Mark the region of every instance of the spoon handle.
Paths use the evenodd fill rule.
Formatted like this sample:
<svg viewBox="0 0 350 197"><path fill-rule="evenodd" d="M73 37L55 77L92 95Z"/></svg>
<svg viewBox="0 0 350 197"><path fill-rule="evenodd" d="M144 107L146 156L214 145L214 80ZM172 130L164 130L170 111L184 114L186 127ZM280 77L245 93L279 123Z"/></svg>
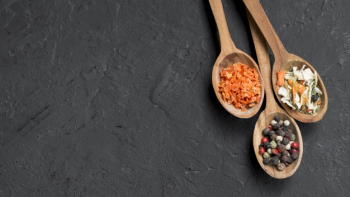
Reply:
<svg viewBox="0 0 350 197"><path fill-rule="evenodd" d="M266 40L270 47L275 57L275 62L281 63L285 61L286 56L288 53L284 47L278 36L274 30L270 22L259 1L260 0L243 0L243 1L250 13L252 17L261 31Z"/></svg>
<svg viewBox="0 0 350 197"><path fill-rule="evenodd" d="M230 35L225 17L223 8L221 0L209 0L210 5L217 25L220 37L221 49L222 53L227 53L235 49L237 49L236 48L232 40Z"/></svg>
<svg viewBox="0 0 350 197"><path fill-rule="evenodd" d="M274 98L271 81L271 72L269 56L267 48L267 43L257 25L250 14L247 10L247 14L250 27L252 35L259 66L264 81L266 97L266 106L265 111L268 113L273 111L277 111L278 105L275 100Z"/></svg>

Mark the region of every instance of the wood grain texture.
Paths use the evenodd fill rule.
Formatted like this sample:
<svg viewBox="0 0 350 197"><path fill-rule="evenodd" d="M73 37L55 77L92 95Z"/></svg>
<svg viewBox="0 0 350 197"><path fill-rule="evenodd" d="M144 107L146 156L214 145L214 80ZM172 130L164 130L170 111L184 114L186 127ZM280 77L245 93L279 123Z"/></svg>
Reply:
<svg viewBox="0 0 350 197"><path fill-rule="evenodd" d="M210 4L218 29L220 37L221 48L221 52L216 61L213 68L212 75L212 82L215 93L222 106L230 113L235 116L241 118L249 118L255 115L259 110L261 106L264 99L264 88L261 89L261 96L260 102L253 107L247 108L244 112L239 109L235 108L232 104L229 104L223 100L222 96L219 92L218 86L220 82L220 71L228 65L240 62L247 65L252 68L254 68L259 74L259 79L263 87L264 85L258 66L254 60L248 55L242 51L236 48L231 38L227 25L221 0L209 0Z"/></svg>
<svg viewBox="0 0 350 197"><path fill-rule="evenodd" d="M249 12L247 12L254 43L259 64L262 75L265 82L266 98L266 109L261 113L257 122L255 126L253 137L253 141L254 151L258 161L260 165L267 174L274 178L281 179L287 178L291 176L295 173L299 166L302 159L303 151L303 143L301 133L299 128L297 124L294 119L285 113L283 109L281 109L275 101L272 91L271 82L271 74L270 63L268 54L266 41L263 37L260 31L256 25ZM262 132L270 123L277 115L283 120L289 120L291 124L290 124L289 128L293 130L296 137L295 141L299 143L299 156L297 160L296 160L282 171L277 170L275 166L263 164L263 157L259 153L259 146L263 137Z"/></svg>
<svg viewBox="0 0 350 197"><path fill-rule="evenodd" d="M316 122L322 119L327 110L328 106L328 97L326 89L320 75L318 75L318 87L323 93L321 97L322 103L319 111L312 115L302 113L292 109L286 104L280 101L282 97L278 95L278 91L279 87L277 84L277 77L276 73L281 70L289 70L289 68L294 67L301 69L303 65L306 65L306 68L310 68L314 72L316 71L313 66L303 59L293 54L288 53L274 30L261 5L259 0L243 0L246 6L266 40L270 47L275 57L275 61L273 66L272 75L272 86L276 96L278 100L287 113L295 119L301 122L310 123Z"/></svg>

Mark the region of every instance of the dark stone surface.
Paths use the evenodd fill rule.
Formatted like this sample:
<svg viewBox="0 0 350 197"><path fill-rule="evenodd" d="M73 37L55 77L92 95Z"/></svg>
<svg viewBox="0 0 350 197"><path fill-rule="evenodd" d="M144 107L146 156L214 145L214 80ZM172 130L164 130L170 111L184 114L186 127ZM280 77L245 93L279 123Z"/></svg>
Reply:
<svg viewBox="0 0 350 197"><path fill-rule="evenodd" d="M312 124L299 124L304 139L304 155L299 169L290 179L278 180L269 177L259 166L254 155L252 145L252 133L258 115L246 120L235 118L223 109L215 97L211 83L211 69L220 50L215 23L207 0L183 1L64 1L27 1L5 0L0 2L0 40L0 196L278 196L346 196L350 191L350 157L348 148L350 139L349 93L350 53L350 1L338 0L261 0L266 12L287 50L304 58L318 70L327 88L329 97L329 108L322 121ZM244 6L241 1L223 0L224 7L231 35L237 47L256 58L249 30Z"/></svg>

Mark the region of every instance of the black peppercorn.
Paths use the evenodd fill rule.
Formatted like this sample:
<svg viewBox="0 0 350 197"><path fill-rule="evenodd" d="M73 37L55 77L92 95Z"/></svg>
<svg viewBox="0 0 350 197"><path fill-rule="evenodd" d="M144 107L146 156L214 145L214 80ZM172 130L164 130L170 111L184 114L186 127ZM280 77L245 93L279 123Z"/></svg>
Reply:
<svg viewBox="0 0 350 197"><path fill-rule="evenodd" d="M273 127L273 130L277 131L280 127L280 125L281 124L277 123L271 127Z"/></svg>
<svg viewBox="0 0 350 197"><path fill-rule="evenodd" d="M288 129L288 133L291 134L293 134L293 131L290 129Z"/></svg>
<svg viewBox="0 0 350 197"><path fill-rule="evenodd" d="M267 128L266 127L263 131L263 135L265 136L268 135L270 130Z"/></svg>
<svg viewBox="0 0 350 197"><path fill-rule="evenodd" d="M277 122L281 121L280 120L280 117L279 116L275 116L274 120Z"/></svg>
<svg viewBox="0 0 350 197"><path fill-rule="evenodd" d="M290 164L289 163L285 163L285 165L287 168Z"/></svg>
<svg viewBox="0 0 350 197"><path fill-rule="evenodd" d="M288 138L284 137L283 140L283 144L286 145L288 144L290 140Z"/></svg>
<svg viewBox="0 0 350 197"><path fill-rule="evenodd" d="M298 153L293 153L291 156L292 159L296 160L298 157Z"/></svg>
<svg viewBox="0 0 350 197"><path fill-rule="evenodd" d="M273 136L271 135L275 134L275 131L271 130L270 132L269 130L269 136Z"/></svg>
<svg viewBox="0 0 350 197"><path fill-rule="evenodd" d="M276 166L280 163L279 158L276 156L271 158L271 163Z"/></svg>
<svg viewBox="0 0 350 197"><path fill-rule="evenodd" d="M264 158L263 161L264 165L268 165L270 162L270 158Z"/></svg>
<svg viewBox="0 0 350 197"><path fill-rule="evenodd" d="M311 101L314 102L316 102L318 100L319 96L317 95L312 95L311 97Z"/></svg>
<svg viewBox="0 0 350 197"><path fill-rule="evenodd" d="M289 158L287 155L283 155L285 156L282 156L281 161L283 163L287 163Z"/></svg>
<svg viewBox="0 0 350 197"><path fill-rule="evenodd" d="M280 159L282 155L280 154L282 153L278 153L276 156Z"/></svg>
<svg viewBox="0 0 350 197"><path fill-rule="evenodd" d="M270 142L266 141L268 142L264 142L263 146L265 149L266 151L269 147L270 149Z"/></svg>
<svg viewBox="0 0 350 197"><path fill-rule="evenodd" d="M262 144L259 145L259 151L261 147L264 147L264 145Z"/></svg>
<svg viewBox="0 0 350 197"><path fill-rule="evenodd" d="M270 137L271 141L276 141L277 134L274 134Z"/></svg>
<svg viewBox="0 0 350 197"><path fill-rule="evenodd" d="M289 154L290 153L286 150L285 149L282 153L283 157L284 155L288 156Z"/></svg>
<svg viewBox="0 0 350 197"><path fill-rule="evenodd" d="M293 160L291 157L289 157L287 162L290 164L294 161Z"/></svg>

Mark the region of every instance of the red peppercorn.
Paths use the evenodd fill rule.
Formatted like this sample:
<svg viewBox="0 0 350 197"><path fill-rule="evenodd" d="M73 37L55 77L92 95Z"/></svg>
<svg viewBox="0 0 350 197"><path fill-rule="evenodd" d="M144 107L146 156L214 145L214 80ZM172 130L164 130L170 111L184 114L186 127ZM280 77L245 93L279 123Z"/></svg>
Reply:
<svg viewBox="0 0 350 197"><path fill-rule="evenodd" d="M292 150L291 148L291 154L299 152L297 150L293 148Z"/></svg>
<svg viewBox="0 0 350 197"><path fill-rule="evenodd" d="M281 147L277 147L276 149L280 154L282 152L280 148Z"/></svg>
<svg viewBox="0 0 350 197"><path fill-rule="evenodd" d="M262 138L262 139L261 143L264 144L264 143L269 141L267 137L266 137Z"/></svg>
<svg viewBox="0 0 350 197"><path fill-rule="evenodd" d="M259 154L263 155L265 152L265 148L263 147L262 146L259 150Z"/></svg>
<svg viewBox="0 0 350 197"><path fill-rule="evenodd" d="M271 151L274 155L278 155L278 151L275 149L271 149Z"/></svg>
<svg viewBox="0 0 350 197"><path fill-rule="evenodd" d="M299 145L297 142L293 142L291 145L292 148L297 149L298 149Z"/></svg>
<svg viewBox="0 0 350 197"><path fill-rule="evenodd" d="M268 128L269 130L273 130L273 129L272 125L269 125Z"/></svg>

